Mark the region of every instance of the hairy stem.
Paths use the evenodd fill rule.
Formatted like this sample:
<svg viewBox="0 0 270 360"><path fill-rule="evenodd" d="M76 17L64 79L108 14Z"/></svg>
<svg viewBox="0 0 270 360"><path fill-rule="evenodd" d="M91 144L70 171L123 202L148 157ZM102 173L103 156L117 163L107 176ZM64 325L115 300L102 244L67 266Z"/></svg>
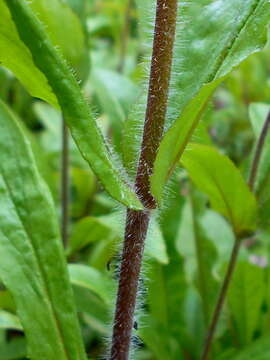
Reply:
<svg viewBox="0 0 270 360"><path fill-rule="evenodd" d="M218 299L213 315L206 340L201 360L207 360L209 356L216 328L220 317L227 292L235 267L240 247L242 241L236 238L234 245L229 263L225 277L223 283Z"/></svg>
<svg viewBox="0 0 270 360"><path fill-rule="evenodd" d="M113 330L110 360L127 360L129 356L129 352L132 333L134 315L140 272L145 240L147 232L150 216L150 209L156 208L156 202L151 194L150 187L150 178L163 131L166 112L174 42L177 13L177 0L157 0L155 27L150 77L149 82L148 96L143 136L141 147L140 157L138 165L135 186L136 191L146 210L140 211L134 211L129 209L127 212L125 236L121 263L119 284Z"/></svg>
<svg viewBox="0 0 270 360"><path fill-rule="evenodd" d="M121 74L123 72L125 64L126 53L127 49L129 35L130 29L130 14L133 0L127 0L127 4L125 12L125 16L123 29L121 34L120 53L120 57L118 66L118 70Z"/></svg>
<svg viewBox="0 0 270 360"><path fill-rule="evenodd" d="M65 247L67 246L68 240L68 236L69 214L68 210L69 204L69 138L68 140L69 135L68 128L63 118L62 121L62 148L61 171L61 226L62 240Z"/></svg>
<svg viewBox="0 0 270 360"><path fill-rule="evenodd" d="M254 157L252 162L251 169L248 182L249 186L252 191L254 190L255 183L257 172L261 158L262 153L266 138L269 129L270 121L270 112L269 112L265 121L261 132L257 143Z"/></svg>

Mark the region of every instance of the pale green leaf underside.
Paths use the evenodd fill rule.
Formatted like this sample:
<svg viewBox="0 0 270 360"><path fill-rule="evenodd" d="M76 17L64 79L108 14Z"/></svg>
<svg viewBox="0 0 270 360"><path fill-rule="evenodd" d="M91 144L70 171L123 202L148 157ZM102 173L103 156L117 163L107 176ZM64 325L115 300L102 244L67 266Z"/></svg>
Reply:
<svg viewBox="0 0 270 360"><path fill-rule="evenodd" d="M158 201L161 201L163 189L169 176L174 168L199 121L202 112L209 98L214 90L226 75L243 60L253 53L262 49L266 41L266 26L270 19L270 4L268 0L217 0L202 8L194 2L190 2L190 9L187 13L187 20L182 32L182 37L176 45L175 58L173 69L172 81L176 91L170 96L168 109L169 114L175 112L180 115L163 137L158 153L151 182L152 192ZM192 15L192 8L198 6L199 12L195 10L196 20L191 22L189 11Z"/></svg>
<svg viewBox="0 0 270 360"><path fill-rule="evenodd" d="M20 321L17 316L13 314L3 310L0 310L0 329L13 329L15 330L22 331L23 329L21 324Z"/></svg>
<svg viewBox="0 0 270 360"><path fill-rule="evenodd" d="M73 296L69 280L62 246L52 199L47 187L38 172L30 146L17 121L5 105L0 102L0 220L1 224L0 233L0 251L1 255L0 270L0 277L12 294L16 304L18 314L25 332L28 343L28 352L31 360L38 360L42 359L51 360L85 360L78 322L73 301Z"/></svg>
<svg viewBox="0 0 270 360"><path fill-rule="evenodd" d="M229 158L221 154L213 148L205 145L195 144L191 143L189 147L185 152L182 158L181 162L188 172L195 185L202 191L208 195L212 207L223 215L228 219L232 226L236 235L241 235L246 232L255 230L256 224L256 219L257 207L255 198L249 189L240 172L230 160Z"/></svg>
<svg viewBox="0 0 270 360"><path fill-rule="evenodd" d="M49 38L42 24L24 0L20 1L16 0L4 0L11 13L13 21L16 25L20 37L31 52L34 64L46 77L57 98L62 109L64 118L70 129L73 137L84 158L85 158L110 195L127 206L134 209L142 209L142 205L124 177L121 172L112 161L112 155L92 114L87 103L82 94L79 86L68 66L54 47Z"/></svg>

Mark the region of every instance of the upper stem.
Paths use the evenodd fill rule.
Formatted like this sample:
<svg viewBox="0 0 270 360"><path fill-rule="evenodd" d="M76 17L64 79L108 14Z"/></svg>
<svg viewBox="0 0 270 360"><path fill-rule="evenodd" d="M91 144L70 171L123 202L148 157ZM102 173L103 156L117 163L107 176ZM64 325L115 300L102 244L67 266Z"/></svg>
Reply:
<svg viewBox="0 0 270 360"><path fill-rule="evenodd" d="M173 51L173 47L175 35L177 12L177 0L157 0L156 17L150 77L148 92L147 107L145 116L144 129L139 162L136 180L136 190L142 202L146 208L155 208L156 204L155 200L151 194L150 187L150 177L152 173L155 160L163 131L167 107L167 103Z"/></svg>

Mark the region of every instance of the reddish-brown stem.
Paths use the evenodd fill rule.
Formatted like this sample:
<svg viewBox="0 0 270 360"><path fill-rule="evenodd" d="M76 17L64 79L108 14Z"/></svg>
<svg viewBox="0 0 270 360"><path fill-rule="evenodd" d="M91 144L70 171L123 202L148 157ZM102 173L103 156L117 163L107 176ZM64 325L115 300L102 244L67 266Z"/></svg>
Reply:
<svg viewBox="0 0 270 360"><path fill-rule="evenodd" d="M140 198L145 208L143 211L134 211L129 209L127 212L125 236L121 263L119 283L112 339L110 360L128 360L133 324L133 320L140 274L141 264L150 215L150 210L156 208L156 203L150 191L150 178L163 131L166 112L174 42L175 34L177 11L177 0L157 0L156 16L152 57L147 104L142 144L135 185L136 192Z"/></svg>

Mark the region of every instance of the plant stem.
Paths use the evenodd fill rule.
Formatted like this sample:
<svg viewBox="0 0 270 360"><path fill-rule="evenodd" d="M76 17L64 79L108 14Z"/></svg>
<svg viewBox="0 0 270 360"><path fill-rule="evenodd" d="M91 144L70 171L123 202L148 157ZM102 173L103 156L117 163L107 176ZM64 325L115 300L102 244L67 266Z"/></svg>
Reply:
<svg viewBox="0 0 270 360"><path fill-rule="evenodd" d="M132 6L132 1L134 0L127 0L127 4L125 12L125 16L123 29L121 34L120 53L120 57L118 66L118 70L121 74L123 72L125 64L125 62L127 47L129 35L130 23L130 14Z"/></svg>
<svg viewBox="0 0 270 360"><path fill-rule="evenodd" d="M68 128L63 117L62 122L62 148L61 171L61 226L62 240L65 247L67 246L68 240L68 235L69 215L68 211L69 203L69 135Z"/></svg>
<svg viewBox="0 0 270 360"><path fill-rule="evenodd" d="M270 122L270 112L269 112L264 123L263 127L258 140L256 147L255 153L252 164L248 182L249 186L252 191L254 190L255 181L262 153L263 148L269 128Z"/></svg>
<svg viewBox="0 0 270 360"><path fill-rule="evenodd" d="M148 96L140 158L137 170L135 185L136 192L145 207L144 211L135 211L128 209L127 214L125 236L121 262L120 275L112 339L110 360L128 360L133 325L133 321L142 259L144 247L150 216L150 209L156 208L156 202L150 191L150 177L152 173L155 159L163 131L166 112L174 42L175 34L177 11L177 0L157 0L155 27L150 77L149 82Z"/></svg>
<svg viewBox="0 0 270 360"><path fill-rule="evenodd" d="M209 356L211 347L213 340L215 332L221 313L226 296L227 292L235 267L239 251L241 244L241 239L236 238L227 270L223 283L218 299L210 325L201 360L207 360Z"/></svg>

